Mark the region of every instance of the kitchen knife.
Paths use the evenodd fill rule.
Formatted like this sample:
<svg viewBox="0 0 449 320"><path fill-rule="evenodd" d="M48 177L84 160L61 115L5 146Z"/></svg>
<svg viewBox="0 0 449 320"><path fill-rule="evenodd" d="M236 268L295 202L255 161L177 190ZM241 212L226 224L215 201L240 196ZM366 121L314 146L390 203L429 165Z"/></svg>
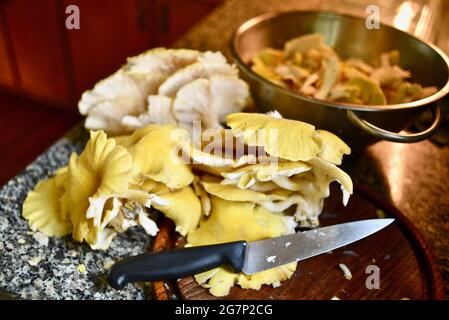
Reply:
<svg viewBox="0 0 449 320"><path fill-rule="evenodd" d="M253 242L239 241L212 245L191 247L144 254L126 258L118 262L108 272L108 282L114 289L123 289L129 282L134 282L177 279L185 276L197 274L225 264L231 265L235 272L242 272L249 275L286 264L295 261L303 260L347 245L370 235L382 229L392 223L395 219L372 219L345 223L316 229Z"/></svg>

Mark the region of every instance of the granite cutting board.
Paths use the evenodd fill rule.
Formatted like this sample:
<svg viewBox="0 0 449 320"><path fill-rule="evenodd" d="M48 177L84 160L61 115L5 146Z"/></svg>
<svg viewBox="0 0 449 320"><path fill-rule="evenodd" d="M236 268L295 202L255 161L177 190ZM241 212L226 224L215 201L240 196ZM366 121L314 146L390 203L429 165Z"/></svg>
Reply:
<svg viewBox="0 0 449 320"><path fill-rule="evenodd" d="M122 257L147 252L151 241L141 228L137 227L125 234L117 236L108 251L95 251L86 246L73 241L70 237L59 238L50 238L47 245L41 244L35 239L26 222L21 215L22 203L28 193L40 179L48 177L58 168L67 164L70 154L81 150L85 142L86 131L79 125L52 146L19 174L0 189L0 290L10 294L17 298L30 299L147 299L147 288L143 285L129 285L125 290L116 291L107 286L103 275L110 264ZM87 270L84 274L78 268L83 263Z"/></svg>

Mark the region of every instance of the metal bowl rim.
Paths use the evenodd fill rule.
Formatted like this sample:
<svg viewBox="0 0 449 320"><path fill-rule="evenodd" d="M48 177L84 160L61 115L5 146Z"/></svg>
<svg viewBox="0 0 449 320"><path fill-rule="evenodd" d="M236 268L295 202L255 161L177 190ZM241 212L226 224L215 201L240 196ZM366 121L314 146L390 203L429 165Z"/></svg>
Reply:
<svg viewBox="0 0 449 320"><path fill-rule="evenodd" d="M262 22L285 15L298 14L312 14L337 16L351 19L364 20L361 17L354 15L322 10L292 10L288 11L271 12L254 17L242 23L232 35L229 44L229 49L232 57L235 63L252 78L265 84L272 88L292 97L298 99L311 103L323 105L340 109L349 109L357 111L391 111L401 109L405 109L425 106L434 102L446 96L449 92L449 58L443 51L436 46L430 43L420 39L404 31L388 25L381 23L381 28L388 28L412 38L431 48L434 51L444 60L448 69L448 78L445 85L434 94L426 98L406 103L383 105L362 105L346 103L333 102L314 98L296 93L291 90L283 88L275 84L254 72L247 64L242 61L235 47L237 41L241 35L252 27Z"/></svg>

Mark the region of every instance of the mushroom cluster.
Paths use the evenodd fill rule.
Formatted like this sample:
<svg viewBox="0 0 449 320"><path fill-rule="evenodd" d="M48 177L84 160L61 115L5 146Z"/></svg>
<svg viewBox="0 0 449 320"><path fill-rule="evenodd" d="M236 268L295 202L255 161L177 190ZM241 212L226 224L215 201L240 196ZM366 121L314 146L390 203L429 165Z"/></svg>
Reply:
<svg viewBox="0 0 449 320"><path fill-rule="evenodd" d="M219 52L201 52L193 50L156 48L134 57L128 58L127 63L115 73L97 83L92 90L84 92L78 105L80 113L87 116L85 122L85 128L92 130L102 130L109 134L125 134L149 124L176 124L189 127L193 121L201 121L203 128L220 128L227 114L240 111L245 107L249 94L249 89L246 83L238 78L238 72L236 67L227 63L226 58Z"/></svg>
<svg viewBox="0 0 449 320"><path fill-rule="evenodd" d="M23 205L23 214L32 230L38 230L49 236L71 235L76 241L87 243L92 249L107 250L116 235L136 226L141 226L148 235L153 236L159 232L155 217L161 213L174 222L178 233L186 237L188 246L194 246L241 240L251 241L274 237L295 232L296 227L317 227L324 199L329 196L329 184L336 180L341 186L345 206L353 190L351 178L338 167L344 155L350 153L350 148L335 135L303 122L284 119L277 111L268 114L238 113L245 105L248 94L247 84L239 79L234 66L229 65L220 53L185 50L155 49L129 59L125 66L84 94L79 104L80 112L87 115L85 124L90 130L90 138L81 154L73 153L67 166L61 168L50 178L40 181L28 195ZM263 285L279 286L282 281L290 278L296 269L296 262L249 276L221 267L196 275L196 281L216 296L226 295L235 283L244 288L258 289ZM202 122L198 133L191 125L196 119Z"/></svg>
<svg viewBox="0 0 449 320"><path fill-rule="evenodd" d="M79 155L72 153L68 166L59 169L53 177L39 182L33 191L29 192L23 206L23 216L27 219L32 230L38 230L49 236L62 236L70 234L75 240L88 243L92 249L107 249L118 232L125 232L128 228L139 225L151 236L157 235L158 228L152 217L151 207L157 209L175 222L179 233L185 236L197 226L201 213L201 205L191 186L194 176L186 163L169 161L176 143L171 140L170 135L175 130L182 130L170 125L150 125L126 137L108 138L103 131L92 131L84 151Z"/></svg>
<svg viewBox="0 0 449 320"><path fill-rule="evenodd" d="M298 121L283 119L277 111L269 114L236 113L227 116L227 124L231 129L223 129L218 137L222 137L220 144L225 151L222 161L211 161L204 151L201 157L196 157L196 162L193 166L195 174L194 187L198 196L201 200L203 213L199 226L187 236L188 244L192 246L242 240L252 241L294 233L296 227L315 227L319 224L318 217L322 209L324 199L329 196L330 182L337 181L341 186L345 206L353 189L352 181L348 175L338 167L344 155L350 153L350 148L341 140L330 132L315 129L312 125ZM216 296L223 296L228 294L231 287L236 283L243 288L259 289L263 285L279 286L281 281L290 278L296 269L296 262L268 270L249 276L242 273L235 273L225 267L216 268L195 276L196 281ZM217 135L213 143L217 145ZM233 142L229 148L228 140Z"/></svg>

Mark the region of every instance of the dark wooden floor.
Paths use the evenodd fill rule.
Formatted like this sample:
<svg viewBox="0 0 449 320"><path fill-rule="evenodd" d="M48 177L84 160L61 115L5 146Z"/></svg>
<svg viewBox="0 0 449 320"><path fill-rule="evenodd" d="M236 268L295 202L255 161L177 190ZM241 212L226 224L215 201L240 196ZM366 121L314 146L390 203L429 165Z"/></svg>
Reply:
<svg viewBox="0 0 449 320"><path fill-rule="evenodd" d="M0 187L16 174L66 132L81 119L74 105L73 112L71 112L40 104L32 101L7 94L0 91Z"/></svg>

